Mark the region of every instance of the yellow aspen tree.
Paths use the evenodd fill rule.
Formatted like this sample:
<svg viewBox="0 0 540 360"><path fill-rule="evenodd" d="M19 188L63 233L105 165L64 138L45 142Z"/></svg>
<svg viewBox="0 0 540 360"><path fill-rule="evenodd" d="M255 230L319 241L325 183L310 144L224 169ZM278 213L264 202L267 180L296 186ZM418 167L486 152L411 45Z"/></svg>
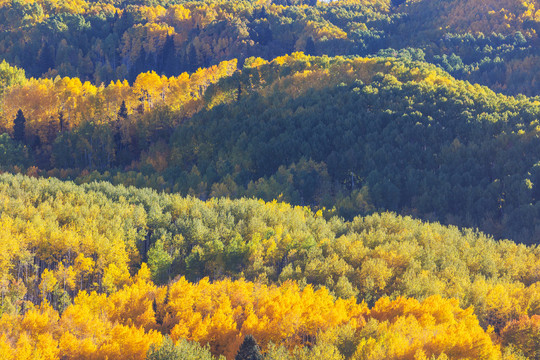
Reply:
<svg viewBox="0 0 540 360"><path fill-rule="evenodd" d="M78 253L80 254L75 258L74 263L74 269L77 275L78 280L80 285L79 286L79 290L84 290L84 281L86 277L93 273L95 265L94 259L87 257L82 253Z"/></svg>
<svg viewBox="0 0 540 360"><path fill-rule="evenodd" d="M48 270L50 269L45 269L42 274L41 277L41 281L39 286L40 292L41 290L43 300L47 300L47 295L49 294L54 290L58 283L58 281L55 276L53 271Z"/></svg>

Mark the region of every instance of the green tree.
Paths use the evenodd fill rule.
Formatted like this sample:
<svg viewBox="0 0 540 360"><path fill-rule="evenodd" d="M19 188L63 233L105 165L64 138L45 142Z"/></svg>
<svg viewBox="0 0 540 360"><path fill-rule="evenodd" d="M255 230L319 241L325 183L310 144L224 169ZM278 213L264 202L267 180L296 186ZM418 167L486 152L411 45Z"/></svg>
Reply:
<svg viewBox="0 0 540 360"><path fill-rule="evenodd" d="M120 108L118 112L118 120L120 121L124 121L128 119L127 107L125 103L125 100L123 100L121 104Z"/></svg>
<svg viewBox="0 0 540 360"><path fill-rule="evenodd" d="M182 339L175 345L171 338L166 336L160 346L151 346L147 354L147 360L211 360L216 359L212 355L207 347L203 347L196 342L192 342ZM223 356L218 358L224 360Z"/></svg>
<svg viewBox="0 0 540 360"><path fill-rule="evenodd" d="M3 96L4 92L6 88L12 85L21 84L26 79L24 70L11 66L4 59L0 64L0 97Z"/></svg>
<svg viewBox="0 0 540 360"><path fill-rule="evenodd" d="M0 167L3 167L16 165L24 167L29 166L29 156L27 148L11 139L8 134L5 133L0 135Z"/></svg>
<svg viewBox="0 0 540 360"><path fill-rule="evenodd" d="M235 360L262 360L263 358L260 352L260 349L256 341L252 335L246 335L242 344L240 347L238 352L235 357Z"/></svg>
<svg viewBox="0 0 540 360"><path fill-rule="evenodd" d="M26 120L23 113L21 109L19 109L17 113L16 117L14 121L14 128L13 126L14 134L14 138L16 141L25 142L25 132Z"/></svg>

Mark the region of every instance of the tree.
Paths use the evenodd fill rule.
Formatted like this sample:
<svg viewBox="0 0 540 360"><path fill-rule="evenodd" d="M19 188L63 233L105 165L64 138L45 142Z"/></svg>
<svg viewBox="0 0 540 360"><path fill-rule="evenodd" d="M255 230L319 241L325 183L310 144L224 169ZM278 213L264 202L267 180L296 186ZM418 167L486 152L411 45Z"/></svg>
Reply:
<svg viewBox="0 0 540 360"><path fill-rule="evenodd" d="M235 357L235 360L262 360L263 358L260 352L260 349L256 341L252 335L246 335L242 344L240 347L238 352Z"/></svg>
<svg viewBox="0 0 540 360"><path fill-rule="evenodd" d="M34 64L37 74L41 74L45 73L51 69L54 69L55 65L54 53L53 52L54 48L52 48L46 41L43 45L39 52L37 60Z"/></svg>
<svg viewBox="0 0 540 360"><path fill-rule="evenodd" d="M511 321L501 332L501 337L504 345L507 346L511 344L525 353L524 354L532 359L536 359L540 358L540 315L534 315L530 317L527 315L523 315L520 319Z"/></svg>
<svg viewBox="0 0 540 360"><path fill-rule="evenodd" d="M128 116L128 112L125 100L122 101L120 108L117 114L117 119L114 125L113 132L113 138L114 144L116 151L116 163L118 164L130 159L131 155L125 151L127 147L122 143L122 132L121 134L122 124L126 127Z"/></svg>
<svg viewBox="0 0 540 360"><path fill-rule="evenodd" d="M316 51L315 44L314 40L312 36L311 36L307 38L305 48L305 53L310 55L314 55Z"/></svg>
<svg viewBox="0 0 540 360"><path fill-rule="evenodd" d="M179 348L175 347L175 345L171 338L167 336L164 339L160 347L156 344L152 345L149 350L147 354L147 359L152 360L175 360L181 358L181 354Z"/></svg>
<svg viewBox="0 0 540 360"><path fill-rule="evenodd" d="M117 115L118 115L118 119L119 121L123 121L127 120L128 115L127 108L125 102L125 100L123 100L121 104L120 108Z"/></svg>
<svg viewBox="0 0 540 360"><path fill-rule="evenodd" d="M236 100L237 102L240 101L241 96L242 92L242 89L240 81L238 84L237 93L237 98Z"/></svg>
<svg viewBox="0 0 540 360"><path fill-rule="evenodd" d="M14 138L16 141L25 142L25 130L26 120L23 113L21 109L19 109L17 113L16 117L14 121L14 128L13 126L14 134Z"/></svg>
<svg viewBox="0 0 540 360"><path fill-rule="evenodd" d="M156 344L151 346L147 354L147 360L211 360L216 359L212 355L207 347L202 347L198 342L191 342L181 338L176 345L174 343L169 336L166 336L160 346ZM219 359L224 359L223 357L219 357Z"/></svg>
<svg viewBox="0 0 540 360"><path fill-rule="evenodd" d="M158 55L157 60L157 67L158 73L163 74L170 76L176 75L176 68L177 62L175 54L174 35L167 35L165 42L161 50Z"/></svg>
<svg viewBox="0 0 540 360"><path fill-rule="evenodd" d="M3 96L5 89L12 85L20 84L24 82L26 78L25 79L25 74L24 70L12 66L4 60L0 64L0 96Z"/></svg>
<svg viewBox="0 0 540 360"><path fill-rule="evenodd" d="M29 156L28 150L26 147L10 138L8 134L5 133L0 135L0 167L7 167L15 165L21 167L27 167L31 165L31 160Z"/></svg>
<svg viewBox="0 0 540 360"><path fill-rule="evenodd" d="M60 112L59 115L59 129L61 133L64 131L64 127L65 125L63 112Z"/></svg>

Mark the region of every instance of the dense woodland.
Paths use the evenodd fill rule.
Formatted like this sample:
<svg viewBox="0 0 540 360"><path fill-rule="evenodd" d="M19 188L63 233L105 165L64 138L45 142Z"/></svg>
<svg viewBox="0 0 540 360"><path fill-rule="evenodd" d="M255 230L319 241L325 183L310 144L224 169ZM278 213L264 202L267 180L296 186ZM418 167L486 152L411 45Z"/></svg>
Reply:
<svg viewBox="0 0 540 360"><path fill-rule="evenodd" d="M126 81L97 86L76 78L26 79L19 69L3 64L6 77L15 83L4 90L1 124L6 132L0 139L1 150L7 155L0 160L5 169L33 174L77 179L78 183L102 180L188 194L204 199L211 197L257 197L268 201L278 199L300 205L307 205L351 219L356 215L389 210L450 224L479 228L498 238L509 238L526 243L535 243L540 235L537 225L540 218L540 125L538 118L540 103L533 98L500 95L484 87L457 80L435 66L405 59L317 57L294 53L267 62L261 58L248 58L240 70L235 60L172 77L160 76L153 72L141 73L132 85ZM21 116L25 119L23 131L18 133L14 125Z"/></svg>
<svg viewBox="0 0 540 360"><path fill-rule="evenodd" d="M438 1L416 0L343 0L327 3L314 0L193 1L173 0L58 1L52 0L3 0L0 4L0 56L13 65L24 68L30 77L77 77L97 84L126 79L133 82L140 73L153 70L162 75L173 76L235 58L241 63L252 55L268 60L297 51L313 55L367 55L381 53L391 57L400 54L436 64L457 77L486 85L508 94L539 95L539 56L537 33L540 29L540 3L536 0L458 0Z"/></svg>
<svg viewBox="0 0 540 360"><path fill-rule="evenodd" d="M328 2L312 0L242 0L238 1L124 0L104 1L0 0L0 353L4 359L209 359L249 359L539 359L540 341L540 3L536 0L343 0Z"/></svg>
<svg viewBox="0 0 540 360"><path fill-rule="evenodd" d="M245 335L252 334L267 353L267 358L369 359L442 358L519 358L520 354L534 357L537 346L540 315L540 250L510 241L496 241L478 232L428 223L387 213L355 218L349 222L335 216L326 221L321 212L315 213L308 208L258 200L199 199L158 193L152 190L98 183L77 186L72 183L3 174L0 178L2 266L2 316L0 324L2 350L19 360L22 354L66 354L68 359L144 357L150 346L169 336L174 342L184 339L210 345L205 351L233 358ZM184 341L179 346L202 352ZM288 355L287 348L299 353Z"/></svg>

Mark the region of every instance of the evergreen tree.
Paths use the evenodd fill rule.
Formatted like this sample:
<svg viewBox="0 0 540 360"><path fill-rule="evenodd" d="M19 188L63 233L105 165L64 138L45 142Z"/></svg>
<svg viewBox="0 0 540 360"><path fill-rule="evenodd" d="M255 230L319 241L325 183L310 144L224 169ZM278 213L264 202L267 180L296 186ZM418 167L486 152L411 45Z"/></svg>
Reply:
<svg viewBox="0 0 540 360"><path fill-rule="evenodd" d="M117 114L118 116L118 121L122 122L123 121L127 120L128 116L127 109L127 107L124 99L121 104L120 108Z"/></svg>
<svg viewBox="0 0 540 360"><path fill-rule="evenodd" d="M256 341L252 335L246 335L242 344L240 347L238 352L235 357L235 360L262 360L263 358L262 354L260 353L260 349Z"/></svg>
<svg viewBox="0 0 540 360"><path fill-rule="evenodd" d="M14 131L14 139L18 141L25 142L25 126L26 120L23 113L21 109L19 109L15 118L14 123L13 129Z"/></svg>
<svg viewBox="0 0 540 360"><path fill-rule="evenodd" d="M48 43L45 43L42 47L39 52L38 58L35 64L37 69L37 73L40 75L47 72L55 67L55 60L54 51Z"/></svg>
<svg viewBox="0 0 540 360"><path fill-rule="evenodd" d="M315 43L313 37L310 36L306 41L305 52L307 54L311 55L315 55L316 50L315 47Z"/></svg>
<svg viewBox="0 0 540 360"><path fill-rule="evenodd" d="M125 151L126 147L122 144L122 140L121 129L122 123L125 123L128 117L127 108L126 104L124 99L116 116L118 116L113 129L113 140L115 145L116 153L116 160L117 164L121 163L128 160L130 158L129 153Z"/></svg>
<svg viewBox="0 0 540 360"><path fill-rule="evenodd" d="M174 36L170 35L167 35L166 40L162 49L158 54L157 61L157 67L158 73L167 75L168 76L172 76L176 74L176 61L174 40Z"/></svg>
<svg viewBox="0 0 540 360"><path fill-rule="evenodd" d="M240 81L238 84L237 93L237 102L241 100L240 99L242 94L242 89Z"/></svg>
<svg viewBox="0 0 540 360"><path fill-rule="evenodd" d="M48 144L52 144L58 135L59 130L59 126L57 122L52 118L51 118L48 125L46 129L46 141Z"/></svg>
<svg viewBox="0 0 540 360"><path fill-rule="evenodd" d="M191 71L196 71L198 67L197 52L193 44L191 43L188 48L187 51L187 68Z"/></svg>
<svg viewBox="0 0 540 360"><path fill-rule="evenodd" d="M64 130L64 117L63 112L60 112L59 115L59 131L62 133Z"/></svg>
<svg viewBox="0 0 540 360"><path fill-rule="evenodd" d="M129 79L130 83L133 83L136 79L139 74L143 72L145 72L149 69L148 62L147 64L148 57L146 52L142 44L138 56L132 65L129 71Z"/></svg>

